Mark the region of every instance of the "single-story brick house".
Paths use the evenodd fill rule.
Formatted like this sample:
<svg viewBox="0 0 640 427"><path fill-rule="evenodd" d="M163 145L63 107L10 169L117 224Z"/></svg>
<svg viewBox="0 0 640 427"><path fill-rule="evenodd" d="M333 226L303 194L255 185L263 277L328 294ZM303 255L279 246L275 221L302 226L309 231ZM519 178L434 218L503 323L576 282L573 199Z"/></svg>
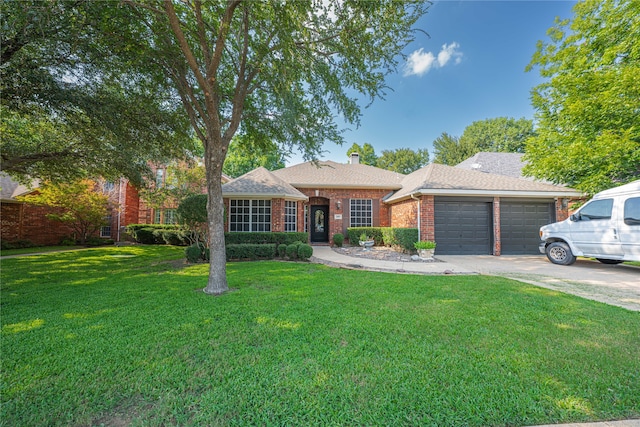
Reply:
<svg viewBox="0 0 640 427"><path fill-rule="evenodd" d="M223 197L227 213L225 227L229 231L309 231L311 243L331 243L336 232L346 235L346 228L357 226L408 227L419 228L420 240L436 240L438 254L514 254L537 253L539 226L568 217L568 199L581 196L579 192L566 187L509 176L437 164L431 164L407 176L359 163L359 156L355 153L347 165L330 161L308 162L270 172L263 168L259 168L223 185Z"/></svg>

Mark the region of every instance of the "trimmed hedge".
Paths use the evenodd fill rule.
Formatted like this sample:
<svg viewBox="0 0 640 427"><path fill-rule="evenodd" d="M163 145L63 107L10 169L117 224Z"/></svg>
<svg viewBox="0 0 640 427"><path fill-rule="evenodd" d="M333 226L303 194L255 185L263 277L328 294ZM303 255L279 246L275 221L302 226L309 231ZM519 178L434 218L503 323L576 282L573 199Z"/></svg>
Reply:
<svg viewBox="0 0 640 427"><path fill-rule="evenodd" d="M225 234L225 244L269 244L273 243L277 246L281 244L286 244L288 245L296 242L307 243L308 241L308 233L298 232L229 232Z"/></svg>
<svg viewBox="0 0 640 427"><path fill-rule="evenodd" d="M179 225L173 224L130 224L126 230L136 242L143 244L168 244L172 245L185 246L189 244L189 241L184 231Z"/></svg>
<svg viewBox="0 0 640 427"><path fill-rule="evenodd" d="M375 240L375 245L395 246L399 246L405 250L411 252L415 250L413 244L418 241L418 228L403 228L381 227L352 227L347 229L349 241L351 245L357 245L361 234L364 233Z"/></svg>
<svg viewBox="0 0 640 427"><path fill-rule="evenodd" d="M298 245L298 250L297 252L298 258L305 261L309 259L313 254L313 248L308 244L303 243L303 244Z"/></svg>
<svg viewBox="0 0 640 427"><path fill-rule="evenodd" d="M342 247L344 240L344 235L340 233L338 233L333 236L333 240L336 246L338 247Z"/></svg>
<svg viewBox="0 0 640 427"><path fill-rule="evenodd" d="M271 259L275 257L276 253L276 245L272 243L267 244L230 244L226 245L226 254L227 260L234 259L249 259L253 260L261 258Z"/></svg>

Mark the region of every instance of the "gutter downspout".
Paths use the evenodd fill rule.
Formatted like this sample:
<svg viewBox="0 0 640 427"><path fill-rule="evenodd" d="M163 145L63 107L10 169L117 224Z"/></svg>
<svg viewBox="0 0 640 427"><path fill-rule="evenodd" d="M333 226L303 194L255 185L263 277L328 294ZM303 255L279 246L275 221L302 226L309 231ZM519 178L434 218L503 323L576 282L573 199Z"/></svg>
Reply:
<svg viewBox="0 0 640 427"><path fill-rule="evenodd" d="M416 197L414 193L413 192L410 196L412 199L417 201L418 210L417 212L418 216L417 220L418 236L418 241L421 241L421 202L420 198Z"/></svg>

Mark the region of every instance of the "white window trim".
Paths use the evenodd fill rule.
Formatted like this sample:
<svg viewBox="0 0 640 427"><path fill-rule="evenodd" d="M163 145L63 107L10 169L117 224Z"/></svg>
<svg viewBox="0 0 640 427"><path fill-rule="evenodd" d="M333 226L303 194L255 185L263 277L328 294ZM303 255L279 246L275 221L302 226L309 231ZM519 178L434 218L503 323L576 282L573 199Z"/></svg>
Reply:
<svg viewBox="0 0 640 427"><path fill-rule="evenodd" d="M352 198L349 202L349 227L370 227L374 226L373 222L373 199L361 198ZM370 225L357 224L355 225L353 224L354 212L352 201L369 201L370 205Z"/></svg>

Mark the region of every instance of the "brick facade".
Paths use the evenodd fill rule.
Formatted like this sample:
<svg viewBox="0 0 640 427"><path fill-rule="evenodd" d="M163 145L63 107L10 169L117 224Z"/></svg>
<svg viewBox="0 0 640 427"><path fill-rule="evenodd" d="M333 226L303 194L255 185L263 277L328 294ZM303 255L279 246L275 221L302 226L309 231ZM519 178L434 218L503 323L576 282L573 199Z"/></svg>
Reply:
<svg viewBox="0 0 640 427"><path fill-rule="evenodd" d="M28 240L37 245L57 245L65 238L72 237L74 233L73 229L67 225L57 221L51 220L46 217L47 214L57 212L54 210L44 206L39 206L22 203L3 202L1 208L1 240L8 242L12 242L20 240Z"/></svg>

